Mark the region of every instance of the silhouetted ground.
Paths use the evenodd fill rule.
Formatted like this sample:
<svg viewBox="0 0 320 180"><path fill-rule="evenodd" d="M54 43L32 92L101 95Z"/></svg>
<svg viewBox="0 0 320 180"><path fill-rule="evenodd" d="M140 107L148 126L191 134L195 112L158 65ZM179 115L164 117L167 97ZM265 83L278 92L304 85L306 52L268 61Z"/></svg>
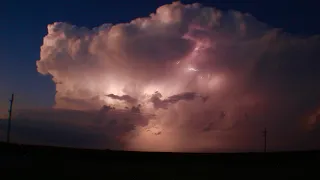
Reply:
<svg viewBox="0 0 320 180"><path fill-rule="evenodd" d="M48 178L48 174L60 177L69 176L100 178L118 179L123 177L131 179L136 179L142 177L149 179L212 179L220 177L248 178L261 179L279 178L284 179L294 177L320 179L320 174L319 170L320 164L320 151L296 152L262 153L217 153L213 154L201 153L154 153L113 151L105 150L92 150L52 147L10 144L0 143L0 168L9 168L15 172L9 174L12 176L19 176L28 177L22 172L33 173L32 177L43 174Z"/></svg>

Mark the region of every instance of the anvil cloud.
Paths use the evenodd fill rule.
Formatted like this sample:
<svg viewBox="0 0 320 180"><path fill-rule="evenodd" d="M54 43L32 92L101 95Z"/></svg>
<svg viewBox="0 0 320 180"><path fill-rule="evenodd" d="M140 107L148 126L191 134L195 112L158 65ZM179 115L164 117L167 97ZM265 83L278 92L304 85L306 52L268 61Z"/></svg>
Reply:
<svg viewBox="0 0 320 180"><path fill-rule="evenodd" d="M315 118L320 107L320 86L318 82L320 78L320 36L300 37L289 34L260 22L251 15L235 11L221 11L217 9L196 4L185 5L177 2L160 7L148 17L135 19L128 23L116 24L105 24L92 29L59 22L48 25L48 34L44 37L40 58L37 62L37 69L40 74L52 76L56 86L56 108L86 111L100 109L104 106L111 106L122 112L132 108L146 118L146 123L135 124L129 129L118 134L125 149L155 151L199 151L223 148L236 149L260 149L261 130L266 127L273 133L275 142L271 145L274 149L299 148L305 137L313 136L319 121ZM308 147L320 146L310 142ZM133 123L129 119L126 123ZM111 113L112 109L105 113Z"/></svg>

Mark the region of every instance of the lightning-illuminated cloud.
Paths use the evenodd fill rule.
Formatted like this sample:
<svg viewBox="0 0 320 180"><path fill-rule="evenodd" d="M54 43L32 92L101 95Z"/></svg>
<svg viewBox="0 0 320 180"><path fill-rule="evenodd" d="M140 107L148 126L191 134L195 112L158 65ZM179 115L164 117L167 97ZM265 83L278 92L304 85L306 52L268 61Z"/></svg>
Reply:
<svg viewBox="0 0 320 180"><path fill-rule="evenodd" d="M179 1L160 7L148 17L136 19L128 23L116 24L105 24L93 29L78 27L62 22L58 22L48 25L48 34L44 37L40 58L37 62L37 69L39 73L52 76L56 86L56 108L87 110L97 110L106 105L125 110L138 108L143 113L151 115L146 123L135 125L136 129L120 133L127 149L158 150L182 151L189 149L197 150L224 147L248 147L257 142L249 138L257 128L270 127L276 133L289 134L294 132L303 133L305 124L312 124L313 128L318 124L306 117L313 117L319 107L320 87L316 82L320 76L319 36L305 37L297 37L271 27L255 19L252 15L235 11L224 12L211 7L204 7L199 4L183 5ZM242 140L236 140L234 134L246 133L236 136ZM279 138L279 142L286 142L286 140Z"/></svg>

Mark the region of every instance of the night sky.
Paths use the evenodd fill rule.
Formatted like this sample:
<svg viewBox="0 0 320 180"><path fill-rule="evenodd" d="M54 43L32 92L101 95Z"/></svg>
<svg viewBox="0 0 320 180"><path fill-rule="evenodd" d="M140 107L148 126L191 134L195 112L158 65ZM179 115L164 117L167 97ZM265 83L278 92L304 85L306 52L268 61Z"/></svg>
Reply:
<svg viewBox="0 0 320 180"><path fill-rule="evenodd" d="M7 0L2 2L0 14L1 21L0 46L0 80L2 85L0 91L1 109L7 108L8 104L7 100L14 91L18 97L15 105L22 108L27 107L50 107L54 102L55 87L49 76L40 75L36 70L36 66L35 61L39 59L41 45L44 37L47 33L47 24L58 21L67 22L79 26L83 26L91 28L98 26L104 23L114 23L128 22L134 18L147 16L154 11L161 5L173 2L169 0L159 0L151 1L139 0L97 1L94 3L91 1L64 1L60 0L43 2L39 1ZM287 32L302 35L311 35L320 33L320 26L318 22L319 13L316 1L299 1L295 2L287 1L262 1L258 0L234 1L227 0L213 1L198 1L186 0L180 2L187 3L199 2L205 5L212 6L222 10L232 9L250 13L259 20L277 28L282 28Z"/></svg>
<svg viewBox="0 0 320 180"><path fill-rule="evenodd" d="M224 149L260 150L261 137L257 135L265 128L269 128L272 149L311 149L320 147L316 140L320 137L319 120L320 115L319 56L320 37L319 6L315 1L272 1L252 0L216 1L212 0L202 1L181 0L183 4L191 4L197 2L207 7L214 7L222 11L180 4L169 0L65 1L59 0L46 2L7 0L1 4L0 15L0 118L7 116L8 100L13 92L15 92L14 113L13 138L17 142L95 148L107 148L111 147L129 150L141 150L198 151ZM4 137L6 120L0 123L0 139ZM104 113L106 105L113 105L112 111ZM51 75L60 83L54 84ZM143 16L148 18L130 22ZM113 26L100 26L110 22ZM158 9L157 14L148 17ZM82 29L76 27L86 27L90 29ZM62 109L50 108L54 106Z"/></svg>

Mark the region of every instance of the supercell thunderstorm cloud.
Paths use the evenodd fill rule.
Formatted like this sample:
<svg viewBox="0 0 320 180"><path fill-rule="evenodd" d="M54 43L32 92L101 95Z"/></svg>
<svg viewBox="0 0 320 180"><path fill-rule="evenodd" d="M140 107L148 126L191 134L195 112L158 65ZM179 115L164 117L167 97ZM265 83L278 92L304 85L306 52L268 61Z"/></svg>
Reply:
<svg viewBox="0 0 320 180"><path fill-rule="evenodd" d="M48 33L44 38L40 58L36 63L38 72L44 75L50 75L56 84L55 108L85 111L100 110L99 118L108 122L100 127L113 143L121 143L126 150L158 151L201 151L225 149L258 149L262 147L261 132L265 126L270 129L270 137L275 139L270 147L279 149L288 147L299 148L305 137L315 136L315 129L318 129L317 114L320 107L319 77L320 73L320 36L306 37L297 37L258 21L252 15L231 10L226 12L210 7L205 7L199 4L183 5L179 1L160 7L148 17L135 19L128 23L116 24L105 24L92 29L59 22L48 25Z"/></svg>

